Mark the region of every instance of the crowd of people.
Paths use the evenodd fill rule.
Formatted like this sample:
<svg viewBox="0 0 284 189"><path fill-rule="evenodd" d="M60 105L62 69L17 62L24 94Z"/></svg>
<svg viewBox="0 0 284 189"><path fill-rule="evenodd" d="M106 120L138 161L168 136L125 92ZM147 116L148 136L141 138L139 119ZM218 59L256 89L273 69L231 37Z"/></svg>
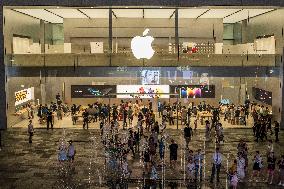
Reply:
<svg viewBox="0 0 284 189"><path fill-rule="evenodd" d="M267 108L246 103L242 106L228 105L221 105L217 108L204 103L196 106L191 102L187 107L177 103L171 104L164 102L158 104L158 112L157 117L153 109L152 101L148 100L146 104L139 100L135 102L129 101L122 101L119 105L113 104L112 106L96 102L84 108L80 105L73 104L70 110L73 124L77 123L79 117L78 114L82 113L83 123L83 128L88 128L89 122L99 122L101 132L101 143L103 144L106 154L106 163L109 171L118 173L117 175L127 180L131 175L132 171L129 165L129 156L136 160L138 157L143 164L144 177L148 175L153 184L159 184L162 177L157 170L168 166L176 171L179 167L177 163L179 149L184 150L185 154L186 168L184 171L186 178L189 182L197 182L203 180L203 172L204 168L205 152L199 149L195 152L189 148L192 137L196 134L197 124L197 113L201 111L212 112L212 120L205 120L205 142L209 142L216 143L217 147L215 152L212 157L212 166L211 175L209 180L213 183L215 176L218 183L220 171L225 167L221 165L224 158L222 151L222 144L224 141L224 132L220 117L224 114L224 121L236 119L242 120L246 125L246 120L250 114L254 119L253 133L257 140L268 140L267 133L269 130L273 134L271 121L271 117ZM254 157L252 166L253 170L250 181L257 181L260 171L266 167L267 171L267 181L270 185L274 179L277 165L279 166L279 185L284 186L284 156L276 158L274 154L273 144L272 140L269 140L268 150L265 154L267 165L264 162L258 150ZM248 153L249 149L243 139L237 146L237 153L232 165L228 170L222 170L227 172L229 184L235 189L239 182L243 182L248 176L249 158ZM62 115L69 113L68 107L64 110L65 105L58 103L52 103L50 107L39 105L37 115L40 119L46 119L48 130L50 124L53 129L53 112L59 113L58 119L62 119ZM176 118L180 119L180 123L184 125L183 134L184 142L175 141L173 137L169 135L166 129L168 125L174 124ZM60 144L59 149L58 158L59 162L74 161L75 150L71 140L69 147ZM29 142L31 143L34 130L31 119L28 127L29 137ZM279 123L275 121L274 124L275 142L279 141L278 135L279 131ZM165 157L168 152L169 158L169 164L166 163ZM134 117L136 117L137 122L134 123ZM158 117L162 118L160 122L158 121Z"/></svg>

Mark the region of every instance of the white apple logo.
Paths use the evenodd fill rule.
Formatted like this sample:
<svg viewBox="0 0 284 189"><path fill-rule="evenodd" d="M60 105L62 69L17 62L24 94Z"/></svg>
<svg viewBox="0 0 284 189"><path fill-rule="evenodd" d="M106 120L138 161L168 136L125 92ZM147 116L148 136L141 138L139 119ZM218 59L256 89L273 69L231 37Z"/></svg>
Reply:
<svg viewBox="0 0 284 189"><path fill-rule="evenodd" d="M144 58L149 59L153 56L155 51L153 50L151 45L154 40L155 39L151 36L145 36L148 34L149 30L150 29L145 29L145 30L143 33L143 37L139 36L134 37L131 42L131 48L134 55L134 56L138 59Z"/></svg>

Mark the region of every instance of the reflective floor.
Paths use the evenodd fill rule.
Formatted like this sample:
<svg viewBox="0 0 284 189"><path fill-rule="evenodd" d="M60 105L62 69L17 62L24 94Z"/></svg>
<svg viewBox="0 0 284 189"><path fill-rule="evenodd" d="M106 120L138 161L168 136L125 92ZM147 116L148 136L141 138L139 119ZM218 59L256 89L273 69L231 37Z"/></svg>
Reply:
<svg viewBox="0 0 284 189"><path fill-rule="evenodd" d="M249 149L249 167L246 179L243 183L239 183L238 188L278 188L278 178L277 173L271 186L266 183L266 158L263 159L265 163L258 182L249 182L253 166L252 161L255 151L259 150L264 158L266 151L267 142L255 143L251 128L232 128L228 127L224 129L225 141L220 147L223 159L219 183L210 183L209 180L211 174L212 160L212 155L216 146L215 140L204 142L204 130L201 126L195 133L188 147L195 151L200 148L205 154L205 167L202 180L195 183L189 183L185 178L185 152L183 136L181 130L171 129L167 129L167 133L169 137L175 139L179 145L177 165L175 169L169 166L169 151L166 150L164 166L157 166L158 178L156 184L149 180L150 175L143 173L143 165L140 154L133 157L131 153L127 157L131 174L128 180L121 179L119 172L108 169L104 148L100 140L100 131L97 129L92 129L86 130L69 128L69 129L56 128L52 130L48 130L41 128L36 129L34 135L32 144L28 144L28 139L27 130L23 128L11 128L2 133L2 139L3 147L0 153L0 188L88 188L116 188L136 188L223 188L229 188L227 178L226 171L236 157L238 143L240 138L245 138ZM73 140L76 150L76 154L74 164L66 163L59 164L57 157L59 143L62 139L67 140ZM280 132L280 142L274 144L274 150L278 160L280 155L284 154L284 135ZM119 130L120 134L124 134L125 130ZM274 139L274 135L270 136L267 137Z"/></svg>

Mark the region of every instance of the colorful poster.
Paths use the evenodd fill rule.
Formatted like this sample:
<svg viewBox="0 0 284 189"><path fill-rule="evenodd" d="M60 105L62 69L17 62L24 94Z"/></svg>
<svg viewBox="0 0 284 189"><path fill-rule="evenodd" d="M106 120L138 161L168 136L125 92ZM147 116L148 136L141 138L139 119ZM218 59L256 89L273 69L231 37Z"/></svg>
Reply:
<svg viewBox="0 0 284 189"><path fill-rule="evenodd" d="M171 85L170 88L170 92L172 93L179 94L180 98L215 98L215 86L213 85L205 85L207 86L199 85Z"/></svg>
<svg viewBox="0 0 284 189"><path fill-rule="evenodd" d="M117 85L117 98L169 98L169 85Z"/></svg>

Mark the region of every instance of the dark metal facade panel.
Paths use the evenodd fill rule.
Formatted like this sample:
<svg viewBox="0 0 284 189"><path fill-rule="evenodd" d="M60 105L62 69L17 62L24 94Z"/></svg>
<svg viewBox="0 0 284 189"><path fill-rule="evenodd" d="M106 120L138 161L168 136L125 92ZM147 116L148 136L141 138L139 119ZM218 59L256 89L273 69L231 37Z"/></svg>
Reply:
<svg viewBox="0 0 284 189"><path fill-rule="evenodd" d="M5 0L2 2L4 6L30 6L34 5L39 6L45 5L43 6L160 6L183 7L206 6L284 6L284 0Z"/></svg>

